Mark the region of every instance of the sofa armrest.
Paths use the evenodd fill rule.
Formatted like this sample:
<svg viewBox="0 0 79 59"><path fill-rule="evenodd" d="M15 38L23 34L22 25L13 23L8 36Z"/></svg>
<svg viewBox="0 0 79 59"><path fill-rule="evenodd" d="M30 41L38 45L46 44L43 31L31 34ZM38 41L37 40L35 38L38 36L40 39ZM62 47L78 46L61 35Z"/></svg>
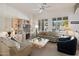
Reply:
<svg viewBox="0 0 79 59"><path fill-rule="evenodd" d="M10 55L17 56L22 56L26 55L26 56L31 54L32 52L32 46L28 46L26 47L22 49L20 49L22 48L18 49L15 47L11 47L10 50Z"/></svg>

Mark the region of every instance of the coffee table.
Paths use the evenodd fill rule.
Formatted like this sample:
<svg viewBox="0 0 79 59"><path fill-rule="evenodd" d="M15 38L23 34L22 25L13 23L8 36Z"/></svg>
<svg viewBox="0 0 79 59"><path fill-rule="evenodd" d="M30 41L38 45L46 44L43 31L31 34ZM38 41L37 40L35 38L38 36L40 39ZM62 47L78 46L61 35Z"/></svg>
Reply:
<svg viewBox="0 0 79 59"><path fill-rule="evenodd" d="M33 45L33 47L36 47L41 48L45 46L48 42L50 40L43 38L39 38L41 39L35 38L34 38L30 41Z"/></svg>

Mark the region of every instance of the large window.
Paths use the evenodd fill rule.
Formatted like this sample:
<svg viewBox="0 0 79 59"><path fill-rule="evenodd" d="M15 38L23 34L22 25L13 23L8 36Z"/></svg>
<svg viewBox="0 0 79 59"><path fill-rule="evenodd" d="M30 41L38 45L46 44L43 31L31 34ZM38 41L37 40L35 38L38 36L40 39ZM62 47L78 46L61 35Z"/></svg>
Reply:
<svg viewBox="0 0 79 59"><path fill-rule="evenodd" d="M39 27L41 27L43 27L39 29L42 31L59 31L61 26L66 27L68 26L68 17L59 17L55 18L49 19L44 19L39 21ZM40 23L41 22L43 23ZM42 25L43 26L41 26L41 25Z"/></svg>

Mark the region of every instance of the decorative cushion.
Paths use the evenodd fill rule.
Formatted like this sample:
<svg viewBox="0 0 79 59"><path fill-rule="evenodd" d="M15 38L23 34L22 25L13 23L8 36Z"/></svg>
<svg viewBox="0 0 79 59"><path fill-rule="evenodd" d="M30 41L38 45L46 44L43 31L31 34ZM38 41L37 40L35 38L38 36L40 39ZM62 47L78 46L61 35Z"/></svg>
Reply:
<svg viewBox="0 0 79 59"><path fill-rule="evenodd" d="M0 35L0 37L7 37L8 35L8 33L6 32L1 32Z"/></svg>
<svg viewBox="0 0 79 59"><path fill-rule="evenodd" d="M73 35L70 40L73 40L74 39Z"/></svg>
<svg viewBox="0 0 79 59"><path fill-rule="evenodd" d="M48 33L46 32L40 32L39 35L48 35Z"/></svg>

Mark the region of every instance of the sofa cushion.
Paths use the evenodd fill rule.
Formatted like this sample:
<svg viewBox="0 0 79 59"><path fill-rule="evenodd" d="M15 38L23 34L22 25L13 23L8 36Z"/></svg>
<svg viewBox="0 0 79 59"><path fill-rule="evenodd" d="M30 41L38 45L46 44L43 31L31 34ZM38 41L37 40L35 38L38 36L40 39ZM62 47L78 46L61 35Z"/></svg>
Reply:
<svg viewBox="0 0 79 59"><path fill-rule="evenodd" d="M59 35L55 32L41 32L36 36L43 38L49 39L49 41L53 42L57 42L58 36Z"/></svg>
<svg viewBox="0 0 79 59"><path fill-rule="evenodd" d="M40 32L39 35L48 35L48 33L46 32Z"/></svg>
<svg viewBox="0 0 79 59"><path fill-rule="evenodd" d="M1 32L0 35L0 37L7 37L8 35L8 33L6 32Z"/></svg>
<svg viewBox="0 0 79 59"><path fill-rule="evenodd" d="M16 42L7 37L0 37L0 41L2 41L5 45L9 47L16 46L15 44Z"/></svg>

